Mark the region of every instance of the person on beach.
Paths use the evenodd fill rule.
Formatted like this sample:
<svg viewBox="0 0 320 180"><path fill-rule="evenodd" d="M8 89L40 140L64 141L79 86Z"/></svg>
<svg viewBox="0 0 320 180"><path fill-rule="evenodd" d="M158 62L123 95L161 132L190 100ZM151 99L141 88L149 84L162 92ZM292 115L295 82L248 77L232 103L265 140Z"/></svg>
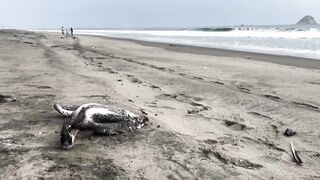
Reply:
<svg viewBox="0 0 320 180"><path fill-rule="evenodd" d="M64 27L62 25L61 29L62 37L64 37Z"/></svg>
<svg viewBox="0 0 320 180"><path fill-rule="evenodd" d="M73 37L73 28L71 27L70 29L71 37Z"/></svg>

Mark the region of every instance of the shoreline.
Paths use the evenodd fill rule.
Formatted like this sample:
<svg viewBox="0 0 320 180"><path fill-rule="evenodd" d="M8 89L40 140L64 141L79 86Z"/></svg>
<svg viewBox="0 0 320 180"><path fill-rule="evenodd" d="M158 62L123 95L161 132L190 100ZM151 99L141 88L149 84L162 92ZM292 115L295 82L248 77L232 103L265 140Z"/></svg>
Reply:
<svg viewBox="0 0 320 180"><path fill-rule="evenodd" d="M293 66L303 68L313 69L320 70L320 59L307 58L291 56L271 54L254 52L245 51L215 48L189 45L177 44L170 43L154 42L148 41L138 40L127 38L120 38L107 36L97 35L92 35L80 34L80 36L92 36L104 38L114 40L134 42L135 43L146 46L163 48L163 49L171 51L204 55L223 57L237 57L244 58L250 60L254 60L273 63L282 65Z"/></svg>

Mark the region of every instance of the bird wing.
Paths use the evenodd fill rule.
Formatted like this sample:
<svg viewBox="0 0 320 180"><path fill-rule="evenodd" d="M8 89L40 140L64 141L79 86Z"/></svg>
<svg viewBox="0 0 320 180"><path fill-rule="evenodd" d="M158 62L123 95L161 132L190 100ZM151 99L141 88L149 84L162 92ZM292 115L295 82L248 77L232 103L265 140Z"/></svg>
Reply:
<svg viewBox="0 0 320 180"><path fill-rule="evenodd" d="M117 114L109 113L111 114L106 114L94 113L96 114L92 114L91 119L92 117L93 122L98 123L112 123L124 121L128 120L130 119L126 116L124 116Z"/></svg>
<svg viewBox="0 0 320 180"><path fill-rule="evenodd" d="M61 114L66 117L71 117L72 114L74 110L76 110L78 106L71 106L61 105L57 103L56 102L53 106L55 110Z"/></svg>

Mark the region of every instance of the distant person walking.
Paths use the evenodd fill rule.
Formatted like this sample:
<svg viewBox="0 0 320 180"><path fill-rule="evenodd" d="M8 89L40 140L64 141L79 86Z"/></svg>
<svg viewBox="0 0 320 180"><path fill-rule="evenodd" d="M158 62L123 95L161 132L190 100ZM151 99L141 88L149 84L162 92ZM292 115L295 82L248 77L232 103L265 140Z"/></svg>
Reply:
<svg viewBox="0 0 320 180"><path fill-rule="evenodd" d="M73 37L73 28L71 27L70 29L71 37Z"/></svg>
<svg viewBox="0 0 320 180"><path fill-rule="evenodd" d="M63 38L64 36L64 27L61 27L61 32Z"/></svg>

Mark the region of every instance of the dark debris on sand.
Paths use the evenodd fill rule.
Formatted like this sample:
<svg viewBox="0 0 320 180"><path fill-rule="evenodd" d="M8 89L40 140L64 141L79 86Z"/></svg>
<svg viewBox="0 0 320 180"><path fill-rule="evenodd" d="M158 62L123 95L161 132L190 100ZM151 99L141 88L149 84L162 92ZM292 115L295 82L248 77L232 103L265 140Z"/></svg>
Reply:
<svg viewBox="0 0 320 180"><path fill-rule="evenodd" d="M4 95L0 94L0 103L12 102L16 101L16 98L10 95Z"/></svg>
<svg viewBox="0 0 320 180"><path fill-rule="evenodd" d="M290 137L296 134L296 133L293 129L287 128L284 133L284 135Z"/></svg>

